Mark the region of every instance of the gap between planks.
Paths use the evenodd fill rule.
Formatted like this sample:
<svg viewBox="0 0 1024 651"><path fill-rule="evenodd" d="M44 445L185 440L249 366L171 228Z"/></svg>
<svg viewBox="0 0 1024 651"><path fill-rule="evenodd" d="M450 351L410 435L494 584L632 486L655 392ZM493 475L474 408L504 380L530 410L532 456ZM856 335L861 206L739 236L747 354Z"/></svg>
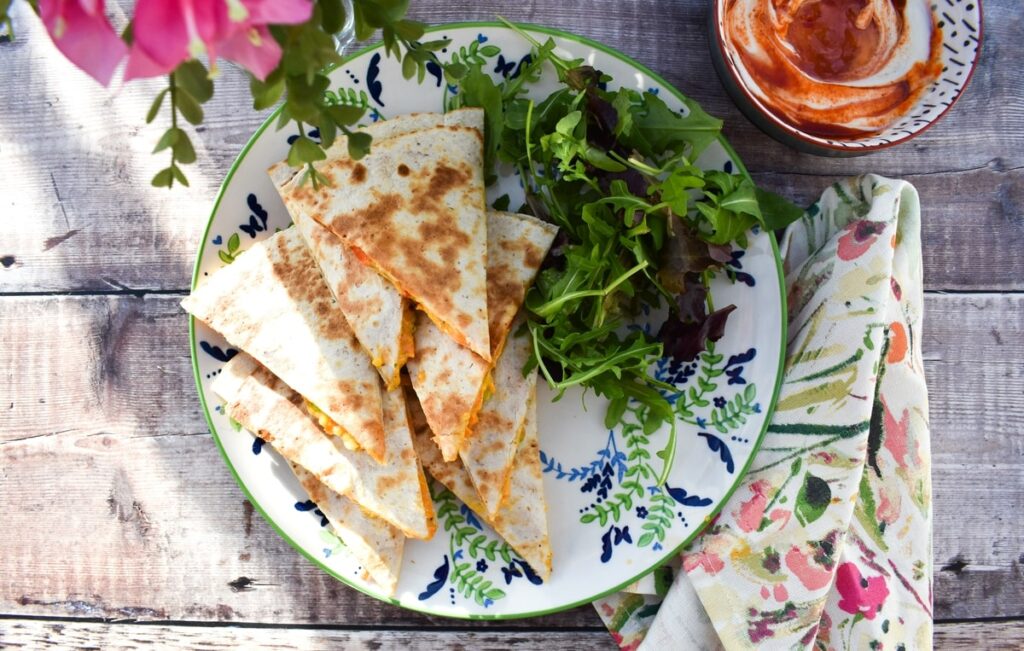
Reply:
<svg viewBox="0 0 1024 651"><path fill-rule="evenodd" d="M476 651L496 651L500 649L571 648L581 651L618 649L608 631L598 629L501 631L497 630L375 629L345 631L327 628L194 626L173 624L133 625L16 619L0 621L0 644L16 647L39 648L46 646L73 647L89 646L107 649L132 649L151 644L211 649L255 648L296 649L342 648L355 650L386 651L412 648L424 650L469 649ZM1024 621L1001 622L936 623L934 641L936 648L972 650L1020 648L1024 643Z"/></svg>

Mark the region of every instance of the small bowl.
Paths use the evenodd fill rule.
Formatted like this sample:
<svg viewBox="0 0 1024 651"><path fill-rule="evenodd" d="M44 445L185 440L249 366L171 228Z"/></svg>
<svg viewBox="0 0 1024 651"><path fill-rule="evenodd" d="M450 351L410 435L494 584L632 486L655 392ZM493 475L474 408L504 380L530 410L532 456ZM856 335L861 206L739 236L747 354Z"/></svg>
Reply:
<svg viewBox="0 0 1024 651"><path fill-rule="evenodd" d="M720 79L733 100L749 120L770 136L797 150L822 156L843 157L857 156L893 146L909 140L930 127L949 111L968 85L980 53L982 37L982 17L981 0L934 0L931 6L942 32L941 58L943 70L939 77L923 94L909 111L879 133L854 139L835 139L807 133L780 118L752 92L737 69L736 55L725 45L724 7L733 0L712 0L712 8L709 12L709 34L711 57Z"/></svg>

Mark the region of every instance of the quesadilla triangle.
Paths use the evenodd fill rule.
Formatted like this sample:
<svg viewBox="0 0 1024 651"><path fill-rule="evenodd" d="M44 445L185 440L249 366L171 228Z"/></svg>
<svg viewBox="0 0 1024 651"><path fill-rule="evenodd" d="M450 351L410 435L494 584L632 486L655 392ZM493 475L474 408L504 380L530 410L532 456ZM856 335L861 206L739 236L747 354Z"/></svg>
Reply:
<svg viewBox="0 0 1024 651"><path fill-rule="evenodd" d="M344 544L345 549L364 569L364 578L368 577L388 596L394 595L398 582L405 542L405 538L397 528L377 517L366 513L352 500L327 489L316 477L300 466L290 463L292 469L302 487L326 518L331 528Z"/></svg>
<svg viewBox="0 0 1024 651"><path fill-rule="evenodd" d="M536 370L523 377L522 369L532 354L532 341L528 333L511 335L493 370L494 393L483 405L471 435L465 438L460 453L460 457L480 497L487 515L493 517L508 495L512 467L517 456L516 451L523 437L526 424L529 398L535 390L537 381ZM526 320L521 316L514 322L513 332Z"/></svg>
<svg viewBox="0 0 1024 651"><path fill-rule="evenodd" d="M489 385L487 379L491 363L453 341L425 317L418 315L414 334L416 354L408 363L412 383L445 460L450 461L457 457L467 432L473 425ZM527 290L536 275L558 229L534 217L495 211L488 211L488 325L492 359L498 359L510 330L512 320L521 307Z"/></svg>
<svg viewBox="0 0 1024 651"><path fill-rule="evenodd" d="M375 143L368 154L357 162L345 157L321 163L320 171L338 191L327 188L315 191L307 184L294 184L285 193L286 204L293 209L298 207L327 227L352 248L358 258L390 281L403 295L416 302L445 333L489 361L491 357L488 333L486 266L487 255L486 212L482 166L483 154L483 110L467 111L465 115L474 117L475 126L440 126L391 137Z"/></svg>
<svg viewBox="0 0 1024 651"><path fill-rule="evenodd" d="M295 224L300 230L319 265L325 279L360 344L366 350L389 390L398 386L400 369L413 353L412 327L414 322L409 303L390 282L359 261L351 249L332 233L308 215L300 203L289 201L287 188L294 187L303 179L285 162L280 162L268 170ZM376 142L415 131L447 125L473 125L477 110L460 109L446 114L426 113L410 114L375 123L364 129ZM326 151L331 159L348 158L347 146L341 137Z"/></svg>
<svg viewBox="0 0 1024 651"><path fill-rule="evenodd" d="M552 555L547 523L547 509L544 497L536 422L536 397L533 391L528 404L523 440L520 444L510 478L511 488L508 498L494 517L488 517L469 475L460 462L446 462L430 439L430 430L415 398L409 396L408 403L415 447L427 472L443 485L492 527L522 558L538 576L545 580L550 577L552 569Z"/></svg>
<svg viewBox="0 0 1024 651"><path fill-rule="evenodd" d="M290 212L295 226L303 236L319 266L324 278L359 342L369 355L372 363L383 379L387 390L396 389L400 380L400 369L413 354L413 313L410 305L388 281L360 262L346 245L330 231L307 215L301 208Z"/></svg>
<svg viewBox="0 0 1024 651"><path fill-rule="evenodd" d="M208 277L181 303L185 310L220 333L233 345L248 353L297 391L336 426L331 431L362 448L374 459L383 462L385 455L385 440L379 379L325 283L308 247L297 229L289 228L255 244L230 264Z"/></svg>
<svg viewBox="0 0 1024 651"><path fill-rule="evenodd" d="M269 442L281 456L312 474L329 490L348 497L369 513L386 521L411 538L430 539L437 530L433 506L413 444L402 391L385 392L383 396L387 454L383 463L377 463L363 451L347 449L339 437L327 435L307 413L302 397L266 369L244 354L239 354L228 363L213 383L212 389L226 401L225 414Z"/></svg>
<svg viewBox="0 0 1024 651"><path fill-rule="evenodd" d="M382 120L361 128L360 131L371 136L374 143L389 138L421 130L443 126L467 126L482 129L481 110L477 108L467 107L444 113L415 113L400 115L387 120ZM272 181L279 190L303 182L303 175L298 168L292 167L284 160L270 167L268 173ZM349 158L347 137L342 136L337 138L325 151L327 161Z"/></svg>

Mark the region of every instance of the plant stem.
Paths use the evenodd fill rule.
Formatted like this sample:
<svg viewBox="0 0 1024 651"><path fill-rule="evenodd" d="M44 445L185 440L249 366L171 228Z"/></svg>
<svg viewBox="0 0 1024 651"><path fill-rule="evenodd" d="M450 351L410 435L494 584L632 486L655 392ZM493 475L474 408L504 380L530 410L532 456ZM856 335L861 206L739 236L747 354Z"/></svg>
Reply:
<svg viewBox="0 0 1024 651"><path fill-rule="evenodd" d="M173 71L169 75L169 90L172 128L177 128L177 110L176 101L177 95L175 75ZM176 166L175 146L170 147L171 153L171 158L170 167L171 173L168 188L172 188L175 180L174 170Z"/></svg>

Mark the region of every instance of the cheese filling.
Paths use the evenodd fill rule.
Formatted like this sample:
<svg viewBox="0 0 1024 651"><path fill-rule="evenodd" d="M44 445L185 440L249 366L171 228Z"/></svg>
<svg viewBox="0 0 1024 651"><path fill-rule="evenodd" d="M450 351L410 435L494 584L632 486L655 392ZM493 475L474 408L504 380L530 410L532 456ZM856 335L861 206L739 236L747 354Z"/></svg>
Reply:
<svg viewBox="0 0 1024 651"><path fill-rule="evenodd" d="M354 451L359 451L361 447L357 441L341 426L335 422L321 410L308 400L304 400L306 409L309 414L320 426L327 434L339 437L347 449Z"/></svg>

